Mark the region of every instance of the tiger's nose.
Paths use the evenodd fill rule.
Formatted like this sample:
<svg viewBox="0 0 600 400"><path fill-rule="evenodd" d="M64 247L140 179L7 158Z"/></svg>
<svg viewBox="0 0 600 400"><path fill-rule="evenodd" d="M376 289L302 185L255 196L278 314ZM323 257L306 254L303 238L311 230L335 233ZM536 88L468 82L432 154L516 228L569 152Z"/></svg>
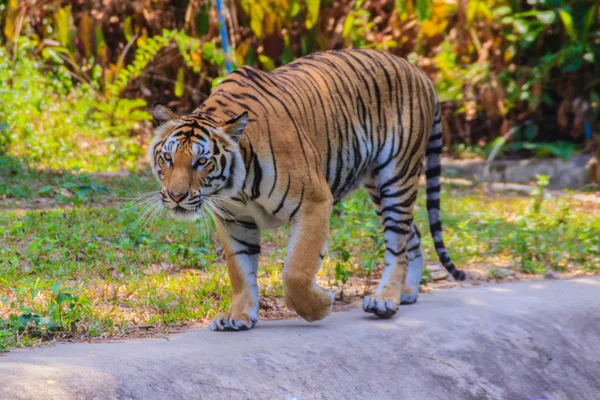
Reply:
<svg viewBox="0 0 600 400"><path fill-rule="evenodd" d="M167 192L168 194L171 199L177 203L178 203L184 198L187 196L187 193L175 193L168 191Z"/></svg>

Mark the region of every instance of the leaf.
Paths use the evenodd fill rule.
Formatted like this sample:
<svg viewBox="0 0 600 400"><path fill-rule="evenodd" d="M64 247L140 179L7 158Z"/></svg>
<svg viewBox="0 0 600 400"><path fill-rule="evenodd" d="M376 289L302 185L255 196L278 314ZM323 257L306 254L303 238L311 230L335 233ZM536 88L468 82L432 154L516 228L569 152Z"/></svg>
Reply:
<svg viewBox="0 0 600 400"><path fill-rule="evenodd" d="M264 28L264 32L268 35L271 35L274 31L278 23L278 20L276 16L272 13L267 13L263 21Z"/></svg>
<svg viewBox="0 0 600 400"><path fill-rule="evenodd" d="M199 36L203 36L208 34L210 26L209 15L209 7L208 3L207 3L200 7L199 11L196 15L196 31Z"/></svg>
<svg viewBox="0 0 600 400"><path fill-rule="evenodd" d="M177 78L175 84L174 92L175 96L180 97L184 96L184 82L185 78L184 69L180 67L177 74Z"/></svg>
<svg viewBox="0 0 600 400"><path fill-rule="evenodd" d="M488 156L493 152L495 148L499 149L496 151L500 151L505 144L506 140L503 136L499 136L487 145L485 150L486 156Z"/></svg>
<svg viewBox="0 0 600 400"><path fill-rule="evenodd" d="M320 0L306 0L306 6L307 10L306 15L306 28L310 30L315 25L318 20L320 7Z"/></svg>
<svg viewBox="0 0 600 400"><path fill-rule="evenodd" d="M61 286L59 282L54 282L51 289L52 290L52 294L55 295L59 292Z"/></svg>
<svg viewBox="0 0 600 400"><path fill-rule="evenodd" d="M61 304L64 302L69 302L73 300L73 296L72 295L68 293L62 292L56 297L56 302L57 304Z"/></svg>
<svg viewBox="0 0 600 400"><path fill-rule="evenodd" d="M349 13L347 16L343 26L342 35L345 37L349 37L351 33L354 26L354 23L355 17L353 13Z"/></svg>
<svg viewBox="0 0 600 400"><path fill-rule="evenodd" d="M582 41L586 41L589 30L589 29L592 25L594 21L594 17L596 9L596 5L595 4L590 7L590 8L585 15L584 20L583 28L581 33L582 35L581 39Z"/></svg>
<svg viewBox="0 0 600 400"><path fill-rule="evenodd" d="M575 42L577 39L577 35L573 24L573 20L571 15L567 11L563 9L558 11L566 32L570 39Z"/></svg>
<svg viewBox="0 0 600 400"><path fill-rule="evenodd" d="M209 42L205 42L202 46L202 51L204 58L208 60L212 60L216 47L215 43Z"/></svg>
<svg viewBox="0 0 600 400"><path fill-rule="evenodd" d="M305 35L302 35L301 40L301 52L302 56L308 55L309 54L314 50L316 41L315 38L315 29L313 29L308 31Z"/></svg>
<svg viewBox="0 0 600 400"><path fill-rule="evenodd" d="M584 60L590 63L594 63L595 61L595 54L592 52L587 52L583 57Z"/></svg>
<svg viewBox="0 0 600 400"><path fill-rule="evenodd" d="M118 270L115 268L111 267L108 271L110 276L115 279L118 279L120 275Z"/></svg>
<svg viewBox="0 0 600 400"><path fill-rule="evenodd" d="M513 22L515 28L519 33L523 34L529 31L529 24L526 20L520 19L518 19Z"/></svg>
<svg viewBox="0 0 600 400"><path fill-rule="evenodd" d="M154 275L159 274L162 270L161 266L157 264L151 264L150 266L143 270L142 271L143 274L146 275Z"/></svg>
<svg viewBox="0 0 600 400"><path fill-rule="evenodd" d="M267 72L274 70L276 67L272 60L268 57L268 56L260 54L262 55L259 55L259 60L263 67Z"/></svg>
<svg viewBox="0 0 600 400"><path fill-rule="evenodd" d="M32 313L25 313L18 317L19 328L21 329L25 329L29 324L36 324L39 320L39 315L32 310L30 310L34 312Z"/></svg>
<svg viewBox="0 0 600 400"><path fill-rule="evenodd" d="M251 9L250 18L251 18L250 25L252 30L258 38L262 38L263 34L263 22L265 15L263 8L259 4L255 4Z"/></svg>
<svg viewBox="0 0 600 400"><path fill-rule="evenodd" d="M127 16L124 21L123 24L123 32L125 36L127 42L131 41L133 37L132 20L131 16Z"/></svg>
<svg viewBox="0 0 600 400"><path fill-rule="evenodd" d="M552 24L555 20L556 15L554 11L550 10L548 11L540 11L536 13L536 18L542 23L547 25Z"/></svg>
<svg viewBox="0 0 600 400"><path fill-rule="evenodd" d="M553 154L565 160L569 159L575 154L576 150L576 145L571 142L560 141L552 145L551 149Z"/></svg>
<svg viewBox="0 0 600 400"><path fill-rule="evenodd" d="M526 126L524 133L524 135L527 141L532 141L538 134L538 126L535 124L530 124Z"/></svg>
<svg viewBox="0 0 600 400"><path fill-rule="evenodd" d="M73 182L66 182L61 185L65 188L69 189L74 188L79 186L77 183Z"/></svg>
<svg viewBox="0 0 600 400"><path fill-rule="evenodd" d="M57 32L57 39L61 44L62 46L67 47L73 43L72 38L74 32L73 25L74 27L73 18L71 12L71 6L60 8L55 15L55 19Z"/></svg>
<svg viewBox="0 0 600 400"><path fill-rule="evenodd" d="M170 271L172 269L171 265L168 264L164 262L161 262L160 266L163 271Z"/></svg>
<svg viewBox="0 0 600 400"><path fill-rule="evenodd" d="M424 35L428 37L432 37L443 33L447 26L447 19L433 18L429 20L423 21L421 29Z"/></svg>
<svg viewBox="0 0 600 400"><path fill-rule="evenodd" d="M495 18L500 18L505 16L511 13L512 11L511 7L507 6L502 6L495 8L493 12Z"/></svg>
<svg viewBox="0 0 600 400"><path fill-rule="evenodd" d="M431 14L432 4L432 0L416 0L416 12L419 22L421 22L429 18Z"/></svg>
<svg viewBox="0 0 600 400"><path fill-rule="evenodd" d="M342 253L342 259L345 263L346 262L350 259L351 255L349 252L344 250Z"/></svg>
<svg viewBox="0 0 600 400"><path fill-rule="evenodd" d="M46 47L42 49L42 57L47 58L45 59L50 59L57 64L63 64L63 60L57 53L54 48L53 48Z"/></svg>
<svg viewBox="0 0 600 400"><path fill-rule="evenodd" d="M407 11L407 4L406 0L395 0L395 5L397 10L401 13L403 13Z"/></svg>
<svg viewBox="0 0 600 400"><path fill-rule="evenodd" d="M9 0L7 5L7 9L6 16L4 23L4 34L7 39L12 40L15 34L15 25L14 23L17 17L18 13L18 0Z"/></svg>
<svg viewBox="0 0 600 400"><path fill-rule="evenodd" d="M80 199L85 199L87 195L91 190L91 188L89 187L80 187L75 190L75 195Z"/></svg>
<svg viewBox="0 0 600 400"><path fill-rule="evenodd" d="M297 16L301 9L300 2L297 0L291 0L291 4L289 6L289 15L291 18L295 18Z"/></svg>
<svg viewBox="0 0 600 400"><path fill-rule="evenodd" d="M281 63L284 65L294 61L295 57L290 45L285 45L281 56Z"/></svg>
<svg viewBox="0 0 600 400"><path fill-rule="evenodd" d="M256 66L258 61L256 51L253 47L249 47L247 53L246 52L245 64L249 65L250 66Z"/></svg>
<svg viewBox="0 0 600 400"><path fill-rule="evenodd" d="M95 41L96 40L95 33L95 24L94 20L91 16L87 14L83 14L79 19L78 30L78 37L82 44L84 49L84 53L86 58L95 53L96 48Z"/></svg>
<svg viewBox="0 0 600 400"><path fill-rule="evenodd" d="M47 193L53 190L54 188L54 187L50 185L47 185L43 187L38 191L38 194L42 194Z"/></svg>

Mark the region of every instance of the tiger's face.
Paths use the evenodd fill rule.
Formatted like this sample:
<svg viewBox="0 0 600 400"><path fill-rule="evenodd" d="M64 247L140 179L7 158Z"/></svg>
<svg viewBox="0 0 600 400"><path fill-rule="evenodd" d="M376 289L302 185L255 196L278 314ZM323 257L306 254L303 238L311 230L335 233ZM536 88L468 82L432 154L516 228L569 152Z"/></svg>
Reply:
<svg viewBox="0 0 600 400"><path fill-rule="evenodd" d="M225 199L234 195L241 190L246 172L239 146L243 130L249 121L246 111L228 121L222 121L204 113L181 117L164 105L158 104L153 107L152 113L154 118L159 125L155 134L155 138L150 147L150 158L154 175L162 184L160 195L163 206L169 209L171 216L186 219L196 219L201 207L212 200Z"/></svg>

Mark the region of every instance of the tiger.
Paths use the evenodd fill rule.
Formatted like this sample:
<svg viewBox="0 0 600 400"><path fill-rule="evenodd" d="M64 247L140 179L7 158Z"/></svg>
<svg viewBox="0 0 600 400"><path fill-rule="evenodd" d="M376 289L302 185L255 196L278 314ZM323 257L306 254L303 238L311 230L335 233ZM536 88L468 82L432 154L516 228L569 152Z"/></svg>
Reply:
<svg viewBox="0 0 600 400"><path fill-rule="evenodd" d="M160 200L172 218L195 219L208 210L216 220L217 237L224 252L231 285L231 302L228 311L216 314L209 327L215 331L239 331L253 328L258 321L259 299L257 273L261 248L261 231L289 224L289 238L282 272L283 298L287 307L309 322L321 320L331 313L335 295L317 284L316 279L327 249L330 215L335 204L362 185L369 194L382 224L386 248L381 279L373 295L364 296L362 310L381 318L389 318L396 314L401 303L410 304L417 300L424 258L420 237L413 215L421 172L425 166L427 210L430 228L438 258L454 279L463 281L467 275L454 265L443 242L440 212L442 134L440 106L433 83L422 70L400 57L379 50L347 49L314 53L268 72L249 66L240 67L225 77L209 97L190 114L181 116L163 104L154 104L151 114L158 125L149 152L152 170L161 185Z"/></svg>

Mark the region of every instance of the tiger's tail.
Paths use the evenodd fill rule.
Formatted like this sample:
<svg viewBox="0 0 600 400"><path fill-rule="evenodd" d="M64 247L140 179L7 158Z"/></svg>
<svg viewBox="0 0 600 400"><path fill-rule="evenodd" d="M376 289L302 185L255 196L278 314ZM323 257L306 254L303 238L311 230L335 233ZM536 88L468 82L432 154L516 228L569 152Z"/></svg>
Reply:
<svg viewBox="0 0 600 400"><path fill-rule="evenodd" d="M427 208L430 230L440 262L455 279L461 281L466 279L466 273L455 266L451 259L443 242L442 227L440 212L441 170L442 146L442 128L440 106L436 101L436 109L433 126L426 151L426 182Z"/></svg>

